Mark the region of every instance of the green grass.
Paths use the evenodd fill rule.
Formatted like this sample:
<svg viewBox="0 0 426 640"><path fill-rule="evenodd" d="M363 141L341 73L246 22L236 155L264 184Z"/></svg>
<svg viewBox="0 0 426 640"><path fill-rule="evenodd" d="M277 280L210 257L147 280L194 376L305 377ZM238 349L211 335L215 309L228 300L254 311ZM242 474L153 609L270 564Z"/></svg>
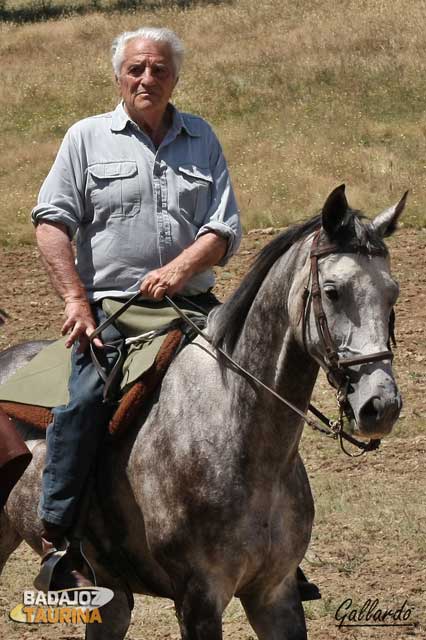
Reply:
<svg viewBox="0 0 426 640"><path fill-rule="evenodd" d="M426 165L424 155L426 75L425 70L426 33L423 28L426 16L424 1L412 0L409 13L401 0L390 4L377 0L348 0L341 2L306 0L296 2L237 0L233 3L201 3L185 9L170 4L150 11L136 8L131 12L95 12L37 24L0 24L0 53L3 61L0 100L3 128L0 146L0 244L14 246L33 240L28 217L43 178L49 168L64 132L78 118L113 108L117 100L109 60L109 43L118 32L145 24L163 24L177 30L187 46L187 60L174 98L178 107L205 116L214 125L226 151L246 228L285 225L318 211L329 191L341 182L347 183L350 204L372 214L395 202L407 187L411 192L405 222L418 228L426 226L424 176ZM22 0L5 3L8 9L30 6ZM102 7L111 9L113 3L106 0ZM52 0L51 6L65 5Z"/></svg>

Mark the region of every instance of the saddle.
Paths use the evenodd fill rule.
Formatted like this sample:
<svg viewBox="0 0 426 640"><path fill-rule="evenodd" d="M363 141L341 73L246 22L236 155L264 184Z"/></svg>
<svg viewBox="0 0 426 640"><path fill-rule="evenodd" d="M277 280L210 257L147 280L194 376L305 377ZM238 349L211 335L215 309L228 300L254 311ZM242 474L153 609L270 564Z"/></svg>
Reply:
<svg viewBox="0 0 426 640"><path fill-rule="evenodd" d="M108 431L114 438L124 435L133 424L142 406L151 396L163 378L183 338L183 332L179 327L169 332L158 352L153 363L123 396L109 424ZM18 402L0 401L0 408L12 419L44 431L54 418L49 408L33 405L23 404Z"/></svg>
<svg viewBox="0 0 426 640"><path fill-rule="evenodd" d="M12 421L0 410L0 512L5 504L11 491L31 461L32 455L20 435L15 428Z"/></svg>

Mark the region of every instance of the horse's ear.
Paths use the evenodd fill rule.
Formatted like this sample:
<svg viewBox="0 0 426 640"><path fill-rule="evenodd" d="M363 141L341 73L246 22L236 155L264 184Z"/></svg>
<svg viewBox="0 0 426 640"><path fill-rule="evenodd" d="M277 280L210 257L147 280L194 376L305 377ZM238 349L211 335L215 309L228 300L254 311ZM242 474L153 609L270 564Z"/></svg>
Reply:
<svg viewBox="0 0 426 640"><path fill-rule="evenodd" d="M372 222L372 225L381 237L385 237L391 235L396 230L398 221L405 207L408 191L406 191L399 202L376 216Z"/></svg>
<svg viewBox="0 0 426 640"><path fill-rule="evenodd" d="M348 209L348 203L345 194L345 185L342 184L330 193L322 209L322 226L330 238L333 237L343 220Z"/></svg>

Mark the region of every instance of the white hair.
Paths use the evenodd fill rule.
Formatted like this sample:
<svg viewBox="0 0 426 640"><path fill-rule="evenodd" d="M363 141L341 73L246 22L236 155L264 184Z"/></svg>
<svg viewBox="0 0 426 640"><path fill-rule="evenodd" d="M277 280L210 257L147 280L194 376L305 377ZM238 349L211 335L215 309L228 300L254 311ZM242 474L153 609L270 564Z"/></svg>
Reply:
<svg viewBox="0 0 426 640"><path fill-rule="evenodd" d="M171 30L166 28L143 27L133 31L124 32L115 38L112 44L112 64L115 75L119 77L124 58L124 51L128 42L135 39L145 39L153 41L165 43L169 45L171 51L174 70L176 79L179 75L182 64L184 55L184 47L182 42L178 36Z"/></svg>

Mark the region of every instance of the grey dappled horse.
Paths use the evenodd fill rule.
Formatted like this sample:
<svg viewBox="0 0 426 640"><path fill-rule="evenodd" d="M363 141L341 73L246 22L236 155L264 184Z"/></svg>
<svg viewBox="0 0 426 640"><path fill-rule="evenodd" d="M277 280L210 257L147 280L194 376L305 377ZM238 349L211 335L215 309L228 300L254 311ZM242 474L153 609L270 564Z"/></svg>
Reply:
<svg viewBox="0 0 426 640"><path fill-rule="evenodd" d="M304 614L297 587L296 570L308 547L315 510L308 480L298 449L303 427L302 418L220 361L201 337L175 357L150 408L141 415L139 426L115 447L106 446L100 470L102 488L93 499L85 548L96 570L99 583L116 591L113 601L101 610L103 625L87 625L86 637L92 640L122 640L129 626L131 591L173 599L183 640L221 640L223 611L235 594L240 599L259 640L301 640L306 637ZM209 317L208 333L242 365L305 412L324 356L309 298L303 292L310 287L310 250L315 230L320 229L324 241L338 246L340 251L319 259L319 281L330 332L342 358L385 351L389 336L389 317L398 293L382 238L393 231L406 199L368 223L347 206L343 186L330 193L321 215L280 235L266 246L234 295ZM358 430L372 438L390 433L402 405L389 359L350 367L349 399ZM40 526L36 514L45 449L43 437L27 428L26 435L35 458L12 493L0 521L0 568L23 538L40 554ZM8 349L0 358L0 377L5 379L40 349L40 342Z"/></svg>

